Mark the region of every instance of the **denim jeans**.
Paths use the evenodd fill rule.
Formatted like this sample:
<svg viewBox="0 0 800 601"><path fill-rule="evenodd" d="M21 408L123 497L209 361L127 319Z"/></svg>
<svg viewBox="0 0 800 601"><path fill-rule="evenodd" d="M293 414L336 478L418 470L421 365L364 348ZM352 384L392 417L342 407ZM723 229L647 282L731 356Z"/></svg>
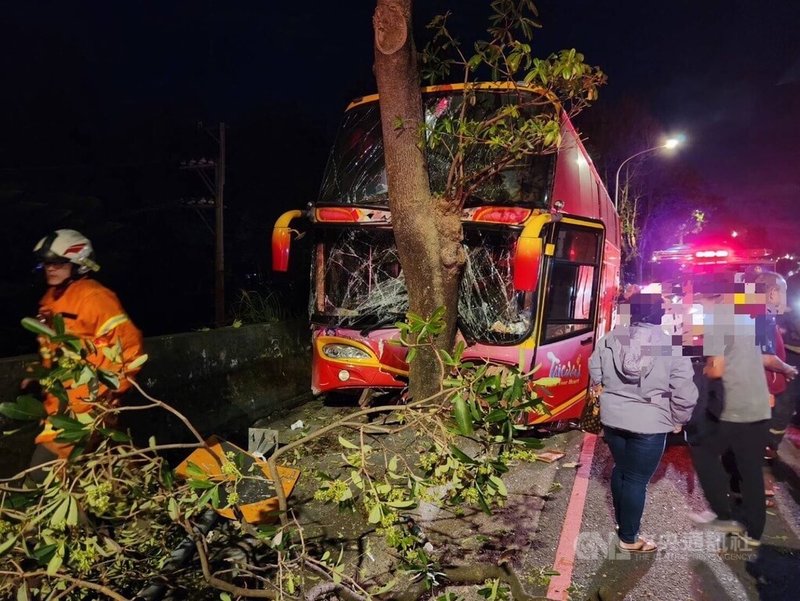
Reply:
<svg viewBox="0 0 800 601"><path fill-rule="evenodd" d="M647 486L659 463L664 451L667 433L641 434L604 426L604 438L610 449L614 462L611 478L611 489L616 521L619 527L618 536L623 543L636 543L645 502Z"/></svg>

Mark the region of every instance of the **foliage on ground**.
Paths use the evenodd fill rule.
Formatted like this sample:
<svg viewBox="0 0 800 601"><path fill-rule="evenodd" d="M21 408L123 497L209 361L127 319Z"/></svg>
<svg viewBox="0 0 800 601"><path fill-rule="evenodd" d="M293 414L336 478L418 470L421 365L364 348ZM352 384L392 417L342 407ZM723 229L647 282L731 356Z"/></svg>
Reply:
<svg viewBox="0 0 800 601"><path fill-rule="evenodd" d="M199 595L202 588L212 588L237 598L296 596L329 584L343 598L370 598L391 592L398 582L359 582L358 573L343 562L340 548L313 549L306 544L302 529L281 493L281 523L257 527L235 519L223 530L251 547L246 557L214 563L233 544L231 537L211 541L198 527L208 509L229 507L239 512L241 483L262 476L245 470L243 458L235 453L220 454L217 476L190 463L186 480L177 480L159 453L175 445L133 447L127 434L108 426L109 415L140 407L105 407L98 396L87 399L92 409L75 415L65 401L70 387L88 383L90 392L99 390L100 381L112 386L125 376L127 365L101 375L86 359L94 349L62 329L51 330L31 319L25 325L58 346L52 369L38 375L44 388L63 399L60 413L48 418L60 431L57 441L75 445L71 456L40 466L46 475L41 485L30 480L32 469L0 484L0 591L20 591L20 598L130 598L152 582L169 581L170 586ZM512 462L535 459L536 440L517 438L527 415L543 411L544 382L533 382L519 370L462 360L463 343L452 354L442 353L443 388L436 398L357 411L277 450L268 460L272 470L281 456L326 434L336 432L342 450L343 476L318 475L321 483L315 501L336 504L343 510L360 512L382 535L410 579L431 589L441 583L441 569L410 514L422 500L452 507L476 506L488 513L508 495L502 477ZM406 456L366 442L365 437L379 427L384 435L410 430L427 449L412 462ZM400 326L405 340L429 340L443 324L441 311L427 320L413 314ZM35 423L44 417L39 401L25 396L0 406L3 415ZM171 551L185 538L193 543L199 560L172 574L168 565ZM187 451L206 445L187 419L180 416L198 441L185 446ZM371 414L387 415L380 427L364 418ZM148 406L176 413L169 406L153 398Z"/></svg>

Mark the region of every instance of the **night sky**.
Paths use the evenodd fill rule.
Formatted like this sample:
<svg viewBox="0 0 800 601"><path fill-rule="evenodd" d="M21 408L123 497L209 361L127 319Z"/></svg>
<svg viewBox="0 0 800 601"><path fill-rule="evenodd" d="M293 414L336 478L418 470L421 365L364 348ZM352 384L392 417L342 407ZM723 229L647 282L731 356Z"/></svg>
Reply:
<svg viewBox="0 0 800 601"><path fill-rule="evenodd" d="M326 153L342 111L351 98L374 91L371 18L375 3L369 0L291 2L218 0L135 2L31 0L4 5L0 43L3 83L0 99L0 197L7 234L0 246L7 256L32 247L44 227L81 225L106 245L126 239L125 228L137 228L127 239L146 240L151 220L130 221L131 210L155 207L192 193L175 173L178 161L213 152L213 146L196 133L196 123L230 122L227 203L233 229L244 223L238 240L231 237L231 266L237 272L266 272L270 226L281 210L301 206L316 196ZM623 100L636 97L664 127L664 134L685 133L687 146L676 158L649 158L656 169L659 161L677 161L697 171L731 209L753 212L746 219L759 221L781 241L800 233L800 212L795 207L800 191L800 3L792 0L643 2L637 1L544 0L538 3L543 28L536 33L534 48L539 55L574 46L609 75L597 109L612 113ZM8 201L10 197L47 205L59 193L96 198L103 209L79 216L73 210L62 223L38 217L40 229ZM465 40L482 35L489 1L418 1L419 24L450 6L456 13L454 25ZM42 293L28 266L6 274L5 313ZM134 298L135 285L120 278L119 270L138 255L133 250L111 261L109 277L157 334L170 328L151 317L147 302ZM160 286L163 265L148 267L149 285ZM207 239L195 251L199 262L212 261ZM206 226L192 215L180 214L187 228ZM2 333L18 324L18 315L5 315ZM112 232L105 227L112 217L122 224ZM161 241L173 234L159 231Z"/></svg>

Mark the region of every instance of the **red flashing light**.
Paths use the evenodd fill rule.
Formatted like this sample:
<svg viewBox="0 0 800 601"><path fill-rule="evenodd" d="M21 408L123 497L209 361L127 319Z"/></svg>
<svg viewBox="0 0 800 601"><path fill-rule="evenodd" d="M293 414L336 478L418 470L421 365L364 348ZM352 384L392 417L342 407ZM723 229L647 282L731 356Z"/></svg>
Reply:
<svg viewBox="0 0 800 601"><path fill-rule="evenodd" d="M483 207L475 212L472 218L473 221L514 224L518 224L523 222L531 215L531 210L522 208L511 208Z"/></svg>
<svg viewBox="0 0 800 601"><path fill-rule="evenodd" d="M359 211L354 208L332 207L326 207L316 209L316 216L318 221L331 222L359 222Z"/></svg>
<svg viewBox="0 0 800 601"><path fill-rule="evenodd" d="M700 258L724 258L729 256L729 250L702 250L695 252L695 257Z"/></svg>

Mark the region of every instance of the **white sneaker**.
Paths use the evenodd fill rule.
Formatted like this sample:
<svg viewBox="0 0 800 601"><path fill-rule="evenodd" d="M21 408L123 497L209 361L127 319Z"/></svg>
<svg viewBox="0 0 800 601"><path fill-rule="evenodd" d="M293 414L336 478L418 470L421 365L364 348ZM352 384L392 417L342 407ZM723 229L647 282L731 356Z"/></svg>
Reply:
<svg viewBox="0 0 800 601"><path fill-rule="evenodd" d="M722 532L738 534L746 531L745 526L736 520L720 520L714 512L708 510L698 513L690 513L689 517L697 526L711 530Z"/></svg>

